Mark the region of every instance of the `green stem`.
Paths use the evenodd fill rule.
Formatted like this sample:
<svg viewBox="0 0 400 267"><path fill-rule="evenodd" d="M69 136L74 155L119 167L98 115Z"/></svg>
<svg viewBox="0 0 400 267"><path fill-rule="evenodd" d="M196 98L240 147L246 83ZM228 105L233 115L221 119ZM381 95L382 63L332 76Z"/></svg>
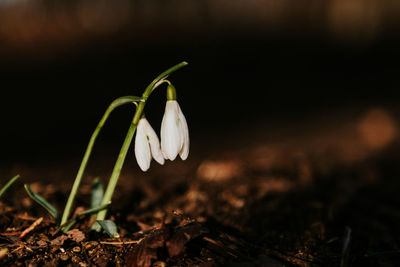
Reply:
<svg viewBox="0 0 400 267"><path fill-rule="evenodd" d="M109 116L112 111L116 108L124 104L133 103L141 101L141 98L133 96L126 96L115 99L110 105L107 109L102 118L98 124L91 137L83 158L79 169L73 185L68 199L65 207L63 215L61 221L61 225L65 224L68 220L74 200L81 182L82 178L93 148L94 144L99 133Z"/></svg>
<svg viewBox="0 0 400 267"><path fill-rule="evenodd" d="M0 198L6 190L21 176L19 175L17 175L15 176L6 183L6 185L4 185L4 187L0 189Z"/></svg>
<svg viewBox="0 0 400 267"><path fill-rule="evenodd" d="M147 100L153 90L165 82L170 83L165 80L167 76L179 69L187 65L187 62L182 62L167 70L155 78L147 87L144 92L142 96L143 101L139 103L124 141L119 154L112 173L102 201L102 205L111 201L116 186L128 151L134 135L138 123L141 117ZM97 220L104 220L107 213L107 209L105 209L100 211L97 215ZM100 227L94 226L98 224L94 224L92 229L99 231Z"/></svg>
<svg viewBox="0 0 400 267"><path fill-rule="evenodd" d="M137 125L137 121L136 124L134 119L130 126L122 146L115 165L102 201L102 204L106 203L113 198L112 197L114 191L126 157L127 153L135 132ZM97 220L104 220L107 212L106 208L105 210L100 211L97 216ZM97 228L97 224L93 224L92 228ZM138 114L137 110L135 114Z"/></svg>

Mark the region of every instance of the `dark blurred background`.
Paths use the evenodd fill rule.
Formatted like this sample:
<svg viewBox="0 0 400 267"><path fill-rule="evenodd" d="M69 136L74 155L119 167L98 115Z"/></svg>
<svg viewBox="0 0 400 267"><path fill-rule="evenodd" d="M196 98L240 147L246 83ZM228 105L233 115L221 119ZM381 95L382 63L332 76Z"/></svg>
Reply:
<svg viewBox="0 0 400 267"><path fill-rule="evenodd" d="M81 156L92 132L107 106L115 98L124 95L140 95L149 82L164 70L184 60L190 64L170 77L177 89L180 104L188 120L193 141L199 143L203 135L236 135L271 124L304 121L345 110L350 114L378 106L396 116L400 85L399 28L400 2L396 0L305 0L299 1L277 0L136 0L60 1L0 0L0 76L1 80L0 131L1 162L6 165L10 163ZM133 113L132 107L123 107L113 114L100 139L104 146L111 145L118 152ZM146 113L154 128L159 129L164 107L165 90L160 90L151 97Z"/></svg>

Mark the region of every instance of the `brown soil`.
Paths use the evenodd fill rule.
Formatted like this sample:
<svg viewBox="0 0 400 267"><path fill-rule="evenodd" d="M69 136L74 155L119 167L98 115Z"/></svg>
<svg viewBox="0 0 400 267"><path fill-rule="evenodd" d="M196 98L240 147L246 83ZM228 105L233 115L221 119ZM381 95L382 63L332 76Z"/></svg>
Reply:
<svg viewBox="0 0 400 267"><path fill-rule="evenodd" d="M387 111L374 109L357 117L326 123L319 121L318 126L302 124L301 128L291 124L286 133L279 125L280 132L274 136L272 128L255 127L245 134L209 138L203 137L195 139L189 161L168 163L164 166L153 165L150 171L144 174L131 164L133 159L128 159L109 212L110 218L117 223L121 239L110 239L105 233L93 233L88 230L88 220L83 220L66 235L62 235L52 219L25 195L20 180L4 197L0 206L0 249L8 248L0 261L1 266L396 266L400 259L398 223L400 219L400 156L396 122ZM63 207L71 181L61 182L75 170L77 161L47 166L45 175L41 166L17 165L6 170L1 174L21 173L23 182L32 182L32 188L58 207ZM91 181L97 172L104 173L103 180L108 175L105 169L111 160L93 158L91 167L79 193L77 210L88 208ZM22 238L21 233L36 221L38 225Z"/></svg>

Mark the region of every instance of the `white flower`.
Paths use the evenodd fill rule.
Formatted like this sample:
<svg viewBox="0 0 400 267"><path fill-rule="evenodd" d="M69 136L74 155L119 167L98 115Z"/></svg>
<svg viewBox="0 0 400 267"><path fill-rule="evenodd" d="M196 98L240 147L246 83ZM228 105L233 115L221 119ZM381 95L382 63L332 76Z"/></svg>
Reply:
<svg viewBox="0 0 400 267"><path fill-rule="evenodd" d="M185 118L176 100L167 100L164 116L162 121L161 130L161 149L165 159L174 160L179 153L182 160L184 160L188 157L189 151L189 133L187 123Z"/></svg>
<svg viewBox="0 0 400 267"><path fill-rule="evenodd" d="M158 138L155 132L147 120L148 119L142 118L139 122L137 127L137 131L135 141L135 154L139 167L144 171L148 171L152 157L160 164L163 165L164 163L164 158L160 148L160 143Z"/></svg>

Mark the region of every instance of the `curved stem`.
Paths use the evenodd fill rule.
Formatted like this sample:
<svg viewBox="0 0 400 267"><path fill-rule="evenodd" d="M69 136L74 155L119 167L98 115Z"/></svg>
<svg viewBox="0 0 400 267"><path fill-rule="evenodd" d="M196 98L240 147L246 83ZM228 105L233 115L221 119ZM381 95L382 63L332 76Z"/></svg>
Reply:
<svg viewBox="0 0 400 267"><path fill-rule="evenodd" d="M162 73L153 80L146 88L142 96L143 101L139 103L122 146L116 162L103 198L102 203L103 204L110 202L111 200L116 186L128 151L131 143L138 123L142 115L146 102L146 101L154 89L161 85L167 77L169 75L179 69L187 65L187 62L181 62ZM108 211L105 209L100 211L97 215L97 220L104 220ZM93 224L92 229L99 231L100 229L98 224Z"/></svg>
<svg viewBox="0 0 400 267"><path fill-rule="evenodd" d="M102 118L98 124L91 137L83 158L79 169L73 185L68 199L65 207L61 221L61 225L68 221L68 217L69 217L74 200L81 182L82 178L93 148L94 144L99 133L109 116L112 111L116 108L120 106L125 104L138 102L142 100L141 98L133 96L125 96L115 99L110 105L107 109Z"/></svg>

